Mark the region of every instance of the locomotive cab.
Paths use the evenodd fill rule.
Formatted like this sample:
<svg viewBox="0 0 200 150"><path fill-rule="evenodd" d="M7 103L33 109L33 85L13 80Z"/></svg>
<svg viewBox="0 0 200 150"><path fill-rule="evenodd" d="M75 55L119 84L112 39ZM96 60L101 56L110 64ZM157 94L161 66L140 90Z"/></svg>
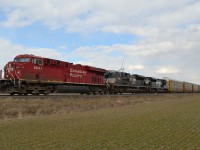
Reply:
<svg viewBox="0 0 200 150"><path fill-rule="evenodd" d="M157 92L160 92L167 93L168 91L167 81L163 79L158 79L156 82L156 88Z"/></svg>
<svg viewBox="0 0 200 150"><path fill-rule="evenodd" d="M145 80L145 85L148 87L146 88L152 92L167 92L167 84L166 80L154 78L152 77L146 77Z"/></svg>
<svg viewBox="0 0 200 150"><path fill-rule="evenodd" d="M130 75L129 73L114 71L108 71L105 75L106 82L109 84L113 84L124 85L129 85L130 83Z"/></svg>
<svg viewBox="0 0 200 150"><path fill-rule="evenodd" d="M26 66L30 64L31 58L31 56L29 55L19 55L15 57L14 60L7 63L4 68L4 75L5 79L14 80L21 80L23 76L23 71Z"/></svg>
<svg viewBox="0 0 200 150"><path fill-rule="evenodd" d="M41 57L36 56L27 54L22 54L24 55L19 55L14 58L14 60L7 63L4 68L4 76L5 80L10 81L14 85L10 87L12 88L7 88L8 92L8 93L13 94L46 94L51 92L49 91L53 91L53 87L51 85L47 85L43 86L42 83L41 77L43 75L42 71L44 70L44 59Z"/></svg>
<svg viewBox="0 0 200 150"><path fill-rule="evenodd" d="M39 75L42 70L43 64L43 59L39 57L32 55L25 54L23 55L19 55L14 58L14 60L7 63L4 68L4 75L5 79L7 79L15 82L16 81L26 81L28 80L33 82L37 82L39 78Z"/></svg>

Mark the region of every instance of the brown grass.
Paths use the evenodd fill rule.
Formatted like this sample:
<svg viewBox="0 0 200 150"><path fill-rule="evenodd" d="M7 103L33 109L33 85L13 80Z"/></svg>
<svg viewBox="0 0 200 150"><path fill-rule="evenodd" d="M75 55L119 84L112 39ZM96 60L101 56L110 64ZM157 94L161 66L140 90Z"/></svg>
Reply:
<svg viewBox="0 0 200 150"><path fill-rule="evenodd" d="M138 103L157 101L173 100L180 99L188 97L198 97L199 95L200 94L194 95L196 94L165 94L161 95L141 95L119 96L97 97L92 96L90 97L80 97L76 98L63 96L58 98L54 97L42 98L37 98L33 97L25 98L9 97L4 99L0 98L0 119L21 118L32 116L50 115L55 114L61 114L77 112L92 111L99 110L97 109L105 108L118 107L128 105L134 105Z"/></svg>
<svg viewBox="0 0 200 150"><path fill-rule="evenodd" d="M25 150L29 149L46 150L53 150L57 149L62 150L80 149L93 150L111 149L116 150L134 149L145 150L161 150L165 149L176 150L195 150L200 149L200 95L187 94L183 95L159 95L123 97L106 97L96 98L98 97L68 99L64 98L63 99L55 100L53 98L45 99L32 99L19 101L19 99L10 99L1 101L8 112L17 112L17 117L32 116L33 114L40 117L31 117L19 119L0 120L0 150ZM55 115L39 116L45 114L53 114L54 112ZM112 108L104 108L106 107L114 107ZM98 111L90 111L98 109ZM61 114L56 115L57 112ZM77 112L75 113L68 113L70 112Z"/></svg>

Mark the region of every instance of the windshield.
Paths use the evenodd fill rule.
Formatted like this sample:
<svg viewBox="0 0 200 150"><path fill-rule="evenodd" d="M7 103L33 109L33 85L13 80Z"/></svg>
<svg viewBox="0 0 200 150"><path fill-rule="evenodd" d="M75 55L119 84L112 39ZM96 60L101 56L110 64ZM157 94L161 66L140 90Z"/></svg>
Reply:
<svg viewBox="0 0 200 150"><path fill-rule="evenodd" d="M30 58L16 58L15 57L14 62L30 62Z"/></svg>
<svg viewBox="0 0 200 150"><path fill-rule="evenodd" d="M18 58L14 58L14 62L19 62L20 59Z"/></svg>

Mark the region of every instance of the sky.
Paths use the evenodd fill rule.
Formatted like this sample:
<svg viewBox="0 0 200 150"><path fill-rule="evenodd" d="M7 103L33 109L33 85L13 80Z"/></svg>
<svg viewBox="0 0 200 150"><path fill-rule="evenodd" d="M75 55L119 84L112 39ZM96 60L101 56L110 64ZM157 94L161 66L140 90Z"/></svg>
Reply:
<svg viewBox="0 0 200 150"><path fill-rule="evenodd" d="M200 1L198 0L139 0L50 0L0 0L0 69L2 69L7 62L12 60L17 54L31 54L71 62L77 64L89 65L110 70L120 70L124 58L123 68L125 72L133 74L139 74L161 78L166 77L182 81L186 81L200 84Z"/></svg>

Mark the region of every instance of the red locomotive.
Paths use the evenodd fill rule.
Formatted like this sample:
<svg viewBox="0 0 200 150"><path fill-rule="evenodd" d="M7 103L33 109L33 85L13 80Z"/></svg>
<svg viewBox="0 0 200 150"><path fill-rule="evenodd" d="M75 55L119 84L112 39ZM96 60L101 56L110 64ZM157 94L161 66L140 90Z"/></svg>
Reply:
<svg viewBox="0 0 200 150"><path fill-rule="evenodd" d="M7 63L4 69L4 76L5 80L0 82L6 82L0 85L6 85L6 88L10 84L9 88L4 89L6 93L15 94L47 94L52 92L56 90L56 85L79 86L88 86L89 92L93 92L93 93L97 92L102 93L105 88L104 79L104 74L106 70L89 66L84 66L79 64L75 64L58 60L40 57L32 55L25 54L23 55L19 55L15 57L13 61Z"/></svg>

